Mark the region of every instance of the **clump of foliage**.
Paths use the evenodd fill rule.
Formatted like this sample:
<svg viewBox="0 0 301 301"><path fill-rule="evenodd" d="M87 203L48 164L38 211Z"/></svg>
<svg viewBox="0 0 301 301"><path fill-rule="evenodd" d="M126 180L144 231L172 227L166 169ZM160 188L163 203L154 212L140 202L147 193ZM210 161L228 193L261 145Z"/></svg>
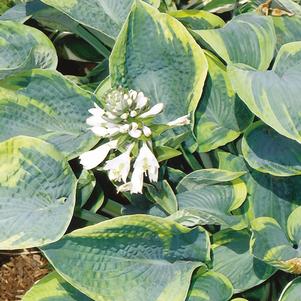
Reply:
<svg viewBox="0 0 301 301"><path fill-rule="evenodd" d="M0 24L0 249L7 250L38 247L50 262L54 271L37 283L24 297L24 301L62 300L131 301L153 301L300 300L301 291L301 215L301 1L283 0L266 1L200 0L187 1L157 0L63 0L33 0L3 3Z"/></svg>

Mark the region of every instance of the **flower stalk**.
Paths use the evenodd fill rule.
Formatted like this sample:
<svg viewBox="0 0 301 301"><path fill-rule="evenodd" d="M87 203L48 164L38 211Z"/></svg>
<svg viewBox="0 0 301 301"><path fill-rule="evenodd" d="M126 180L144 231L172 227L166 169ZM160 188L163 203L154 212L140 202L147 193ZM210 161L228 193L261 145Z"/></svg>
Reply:
<svg viewBox="0 0 301 301"><path fill-rule="evenodd" d="M163 103L158 103L150 107L149 100L143 93L132 90L128 91L122 88L118 88L109 92L106 96L104 108L96 105L88 111L92 115L86 121L94 135L109 141L92 150L80 155L80 162L86 170L95 168L104 162L102 169L106 171L110 180L116 184L118 192L125 191L129 191L132 193L142 193L144 180L146 175L150 182L158 182L159 163L153 151L153 139L159 125L154 122L155 118L163 111L164 107ZM190 124L189 115L181 117L162 126L165 130L180 126ZM110 156L109 160L105 161L108 156Z"/></svg>

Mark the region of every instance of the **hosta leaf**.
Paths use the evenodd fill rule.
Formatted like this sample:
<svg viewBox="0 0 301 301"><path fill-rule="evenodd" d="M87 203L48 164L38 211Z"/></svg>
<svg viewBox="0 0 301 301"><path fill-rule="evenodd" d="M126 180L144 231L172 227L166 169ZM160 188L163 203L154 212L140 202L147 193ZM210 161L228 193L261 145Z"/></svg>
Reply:
<svg viewBox="0 0 301 301"><path fill-rule="evenodd" d="M92 171L83 169L78 179L77 185L76 198L76 207L77 205L80 209L81 208L85 205L92 193L96 184L96 179Z"/></svg>
<svg viewBox="0 0 301 301"><path fill-rule="evenodd" d="M205 231L200 228L189 229L175 223L160 218L143 215L131 215L117 218L88 227L77 230L67 235L59 241L42 248L43 252L61 275L78 289L96 301L110 300L119 301L137 301L142 299L146 301L164 301L168 300L183 301L187 293L193 270L209 259L209 238ZM81 273L77 272L80 265Z"/></svg>
<svg viewBox="0 0 301 301"><path fill-rule="evenodd" d="M250 235L247 230L238 231L228 230L221 231L213 235L213 271L222 273L230 280L234 288L235 293L243 291L258 285L270 277L274 273L274 269L270 266L252 256L249 251L249 247Z"/></svg>
<svg viewBox="0 0 301 301"><path fill-rule="evenodd" d="M211 271L204 273L198 273L193 276L191 286L187 296L186 301L210 301L208 300L217 301L228 301L231 297L233 293L233 288L231 283L228 278L223 275L223 274Z"/></svg>
<svg viewBox="0 0 301 301"><path fill-rule="evenodd" d="M226 170L217 169L211 168L213 169L204 169L195 171L189 174L182 179L177 186L177 191L179 193L195 189L200 189L207 186L212 185L219 184L224 182L228 182L236 179L246 173L244 172L233 172Z"/></svg>
<svg viewBox="0 0 301 301"><path fill-rule="evenodd" d="M49 7L43 3L39 0L32 0L30 1L15 1L18 2L18 3L8 10L2 15L0 16L0 20L6 20L15 21L20 23L24 23L25 22L32 17L37 13L39 14L41 10L48 10L48 8L54 11L54 9Z"/></svg>
<svg viewBox="0 0 301 301"><path fill-rule="evenodd" d="M203 4L204 2L202 9L213 12L218 13L222 13L230 11L234 9L237 2L236 1L238 0L202 0Z"/></svg>
<svg viewBox="0 0 301 301"><path fill-rule="evenodd" d="M26 3L18 3L4 12L4 13L0 15L0 20L3 21L8 21L6 20L14 21L22 23L26 22L29 18L30 20L30 14L27 14L26 9ZM1 9L1 5L0 3L0 7Z"/></svg>
<svg viewBox="0 0 301 301"><path fill-rule="evenodd" d="M177 210L178 206L177 199L171 187L167 181L163 180L153 185L147 185L147 189L148 193L150 196L150 198L168 213L171 214L175 212Z"/></svg>
<svg viewBox="0 0 301 301"><path fill-rule="evenodd" d="M167 175L166 175L169 182L170 182L175 186L187 175L184 172L179 169L174 168L170 167L167 167Z"/></svg>
<svg viewBox="0 0 301 301"><path fill-rule="evenodd" d="M301 42L295 42L286 44L282 46L277 56L272 71L260 72L244 65L238 65L230 66L228 70L234 89L238 94L242 100L246 103L250 110L267 124L286 137L293 139L301 143L301 124L299 116L301 108L298 101L301 91L299 83L301 78Z"/></svg>
<svg viewBox="0 0 301 301"><path fill-rule="evenodd" d="M62 1L58 0L40 0L44 3L53 7L62 12L81 24L87 26L100 32L110 38L115 39L119 33L134 2L134 0L122 0L124 1L116 0L89 0L89 3L78 0L66 0ZM147 0L147 2L156 6L161 3L157 0Z"/></svg>
<svg viewBox="0 0 301 301"><path fill-rule="evenodd" d="M207 72L207 64L205 56L202 50L181 23L169 15L160 13L154 8L147 4L137 0L130 14L127 22L123 28L117 40L110 59L111 78L113 85L125 85L132 89L143 91L150 99L153 104L161 102L165 103L165 109L158 119L161 123L165 123L185 114L189 111L194 111L200 98L204 82Z"/></svg>
<svg viewBox="0 0 301 301"><path fill-rule="evenodd" d="M53 272L43 278L32 287L25 295L22 299L22 301L92 301L92 300L73 287L58 274L55 272Z"/></svg>
<svg viewBox="0 0 301 301"><path fill-rule="evenodd" d="M301 212L301 207L298 207L291 213L288 219L287 226L288 235L291 240L292 241L297 245L299 246L301 243L301 224L300 220Z"/></svg>
<svg viewBox="0 0 301 301"><path fill-rule="evenodd" d="M273 20L275 28L277 40L277 44L276 48L279 50L281 46L287 43L293 42L301 40L301 30L300 32L301 24L301 16L295 16L297 15L293 16L273 17Z"/></svg>
<svg viewBox="0 0 301 301"><path fill-rule="evenodd" d="M248 167L246 162L242 156L237 156L230 153L219 150L217 150L216 153L218 158L219 164L219 168L223 170L226 170L234 172L245 172L246 176L244 175L241 177L243 178L247 177L247 173L250 171Z"/></svg>
<svg viewBox="0 0 301 301"><path fill-rule="evenodd" d="M257 217L267 216L275 218L281 226L285 226L289 215L296 207L301 205L301 176L291 177L278 177L253 171L252 172L249 179L246 184L248 188L248 197L245 204L248 209L247 217L251 220Z"/></svg>
<svg viewBox="0 0 301 301"><path fill-rule="evenodd" d="M124 0L120 2L119 0L107 0L103 1L99 0L90 0L89 3L78 0L66 0L62 1L58 0L41 0L46 4L51 6L59 10L81 24L92 28L104 34L113 39L116 38L130 10L134 0Z"/></svg>
<svg viewBox="0 0 301 301"><path fill-rule="evenodd" d="M300 300L301 292L301 277L297 277L287 285L281 294L279 301L298 301Z"/></svg>
<svg viewBox="0 0 301 301"><path fill-rule="evenodd" d="M40 70L36 69L13 76L0 82L0 124L1 128L0 137L0 142L13 136L22 135L38 137L53 144L70 159L89 149L96 144L98 140L88 128L85 121L89 114L88 110L94 106L93 102L97 101L94 95L83 90L65 78L59 73L54 71Z"/></svg>
<svg viewBox="0 0 301 301"><path fill-rule="evenodd" d="M244 104L237 96L231 86L230 81L226 72L226 67L215 57L209 53L207 55L207 59L209 67L209 72L204 89L201 100L196 111L196 117L195 132L200 152L207 152L234 140L238 137L243 130L252 122L253 115Z"/></svg>
<svg viewBox="0 0 301 301"><path fill-rule="evenodd" d="M179 10L175 11L169 12L169 14L181 22L187 28L193 31L193 30L197 30L212 29L222 27L225 25L225 22L219 17L218 16L208 12L200 10Z"/></svg>
<svg viewBox="0 0 301 301"><path fill-rule="evenodd" d="M14 3L12 1L8 0L2 0L2 2L0 4L0 15L1 15L12 6L13 6Z"/></svg>
<svg viewBox="0 0 301 301"><path fill-rule="evenodd" d="M234 172L240 171L244 171L247 173L241 177L246 182L248 195L246 200L242 206L242 210L250 221L258 217L273 217L282 227L286 228L287 220L291 212L297 207L301 205L301 176L287 177L278 177L258 172L248 167L242 156L237 156L224 152L218 152L219 162L220 168Z"/></svg>
<svg viewBox="0 0 301 301"><path fill-rule="evenodd" d="M166 146L156 146L155 150L155 154L158 161L159 162L161 162L178 156L182 154L181 152L176 149Z"/></svg>
<svg viewBox="0 0 301 301"><path fill-rule="evenodd" d="M242 63L251 66L256 69L263 70L267 69L273 57L276 43L276 37L272 19L270 17L260 16L256 14L244 14L235 17L222 28L218 29L194 31L199 37L200 40L206 44L212 49L227 63Z"/></svg>
<svg viewBox="0 0 301 301"><path fill-rule="evenodd" d="M301 145L295 141L287 138L281 135L271 128L260 121L255 123L245 132L242 144L242 152L249 165L258 171L271 174L277 176L286 176L301 175Z"/></svg>
<svg viewBox="0 0 301 301"><path fill-rule="evenodd" d="M301 274L301 249L300 245L301 229L300 217L301 211L301 207L299 207L293 211L288 220L287 227L287 232L292 241L289 240L286 233L286 229L281 228L281 227L276 220L270 217L261 217L256 219L251 222L252 232L253 232L251 244L251 251L254 256L279 269L292 273Z"/></svg>
<svg viewBox="0 0 301 301"><path fill-rule="evenodd" d="M58 240L65 232L70 222L73 212L75 201L75 197L76 179L70 167L62 155L50 144L35 138L19 136L0 143L0 249L18 249L43 245Z"/></svg>
<svg viewBox="0 0 301 301"><path fill-rule="evenodd" d="M36 29L19 23L8 21L0 21L0 79L24 70L29 70L35 68L52 69L56 69L57 63L57 57L55 49L50 40L43 33Z"/></svg>
<svg viewBox="0 0 301 301"><path fill-rule="evenodd" d="M198 225L220 225L225 228L230 227L237 227L235 228L245 227L243 222L241 216L236 216L231 214L231 211L238 208L242 204L246 197L247 193L246 185L241 180L237 179L230 182L226 182L215 185L202 186L198 190L197 186L192 190L177 194L177 196L179 207L179 211L173 214L170 218L172 218L178 222L188 226Z"/></svg>

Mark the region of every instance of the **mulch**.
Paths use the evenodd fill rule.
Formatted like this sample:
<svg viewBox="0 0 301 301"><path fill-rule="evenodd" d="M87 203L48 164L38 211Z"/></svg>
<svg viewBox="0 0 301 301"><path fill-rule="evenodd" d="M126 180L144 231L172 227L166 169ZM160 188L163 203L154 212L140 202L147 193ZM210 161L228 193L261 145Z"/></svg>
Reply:
<svg viewBox="0 0 301 301"><path fill-rule="evenodd" d="M0 251L0 301L17 301L21 300L23 295L31 288L36 281L40 279L44 276L49 272L47 260L42 256L38 250L31 249L33 250L4 251Z"/></svg>

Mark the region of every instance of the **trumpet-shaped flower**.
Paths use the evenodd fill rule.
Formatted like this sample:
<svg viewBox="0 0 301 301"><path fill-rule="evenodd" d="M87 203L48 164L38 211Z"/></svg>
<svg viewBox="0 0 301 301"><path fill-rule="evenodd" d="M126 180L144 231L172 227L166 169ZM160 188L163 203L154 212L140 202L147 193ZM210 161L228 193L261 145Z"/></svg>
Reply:
<svg viewBox="0 0 301 301"><path fill-rule="evenodd" d="M128 147L127 151L111 160L107 161L104 167L104 170L108 171L108 175L111 181L116 181L120 182L121 180L125 183L129 173L130 169L131 158L130 155L134 144L132 144Z"/></svg>
<svg viewBox="0 0 301 301"><path fill-rule="evenodd" d="M121 192L125 192L130 191L132 187L132 183L131 182L127 182L127 183L121 185L117 187L117 193Z"/></svg>
<svg viewBox="0 0 301 301"><path fill-rule="evenodd" d="M144 109L148 102L148 98L144 96L145 95L141 92L140 91L137 95L136 108L138 110Z"/></svg>
<svg viewBox="0 0 301 301"><path fill-rule="evenodd" d="M161 113L164 107L164 104L163 103L159 103L155 105L150 109L150 110L140 115L141 118L145 118L152 117Z"/></svg>
<svg viewBox="0 0 301 301"><path fill-rule="evenodd" d="M189 115L185 115L183 116L178 118L173 121L167 123L168 126L173 127L182 126L190 124L190 122Z"/></svg>
<svg viewBox="0 0 301 301"><path fill-rule="evenodd" d="M142 130L144 135L147 137L150 137L152 133L150 128L146 126L143 126Z"/></svg>
<svg viewBox="0 0 301 301"><path fill-rule="evenodd" d="M158 179L158 174L159 164L155 156L152 151L148 147L146 142L143 142L143 145L140 150L137 158L134 164L134 170L131 179L131 193L142 193L143 183L143 178L145 173L147 173L150 181L155 183Z"/></svg>
<svg viewBox="0 0 301 301"><path fill-rule="evenodd" d="M89 111L91 115L85 122L90 126L90 130L97 136L103 138L108 138L110 141L91 151L85 153L80 156L80 161L85 169L91 169L96 167L103 162L111 150L117 148L117 143L123 149L128 149L123 153L116 156L104 163L103 169L106 170L111 181L120 182L125 183L117 188L118 191L129 191L132 193L142 193L144 178L146 174L151 182L156 182L158 179L158 174L159 164L151 149L152 138L160 134L160 126L153 124L154 117L161 113L164 107L163 103L158 103L151 107L148 99L143 93L132 90L128 91L120 87L109 92L105 97L105 101L104 108L100 108L96 103ZM186 125L190 123L189 116L185 115L162 126L163 130L170 128ZM134 144L137 148L138 154L131 171L131 155ZM126 182L130 173L131 173L131 181Z"/></svg>
<svg viewBox="0 0 301 301"><path fill-rule="evenodd" d="M102 163L112 149L116 149L117 147L118 140L114 140L100 146L95 149L82 154L79 158L80 158L80 162L86 170L92 169L96 167L101 163Z"/></svg>
<svg viewBox="0 0 301 301"><path fill-rule="evenodd" d="M94 104L94 108L92 108L88 110L92 115L96 117L103 116L105 112L102 108L100 108L95 102Z"/></svg>

